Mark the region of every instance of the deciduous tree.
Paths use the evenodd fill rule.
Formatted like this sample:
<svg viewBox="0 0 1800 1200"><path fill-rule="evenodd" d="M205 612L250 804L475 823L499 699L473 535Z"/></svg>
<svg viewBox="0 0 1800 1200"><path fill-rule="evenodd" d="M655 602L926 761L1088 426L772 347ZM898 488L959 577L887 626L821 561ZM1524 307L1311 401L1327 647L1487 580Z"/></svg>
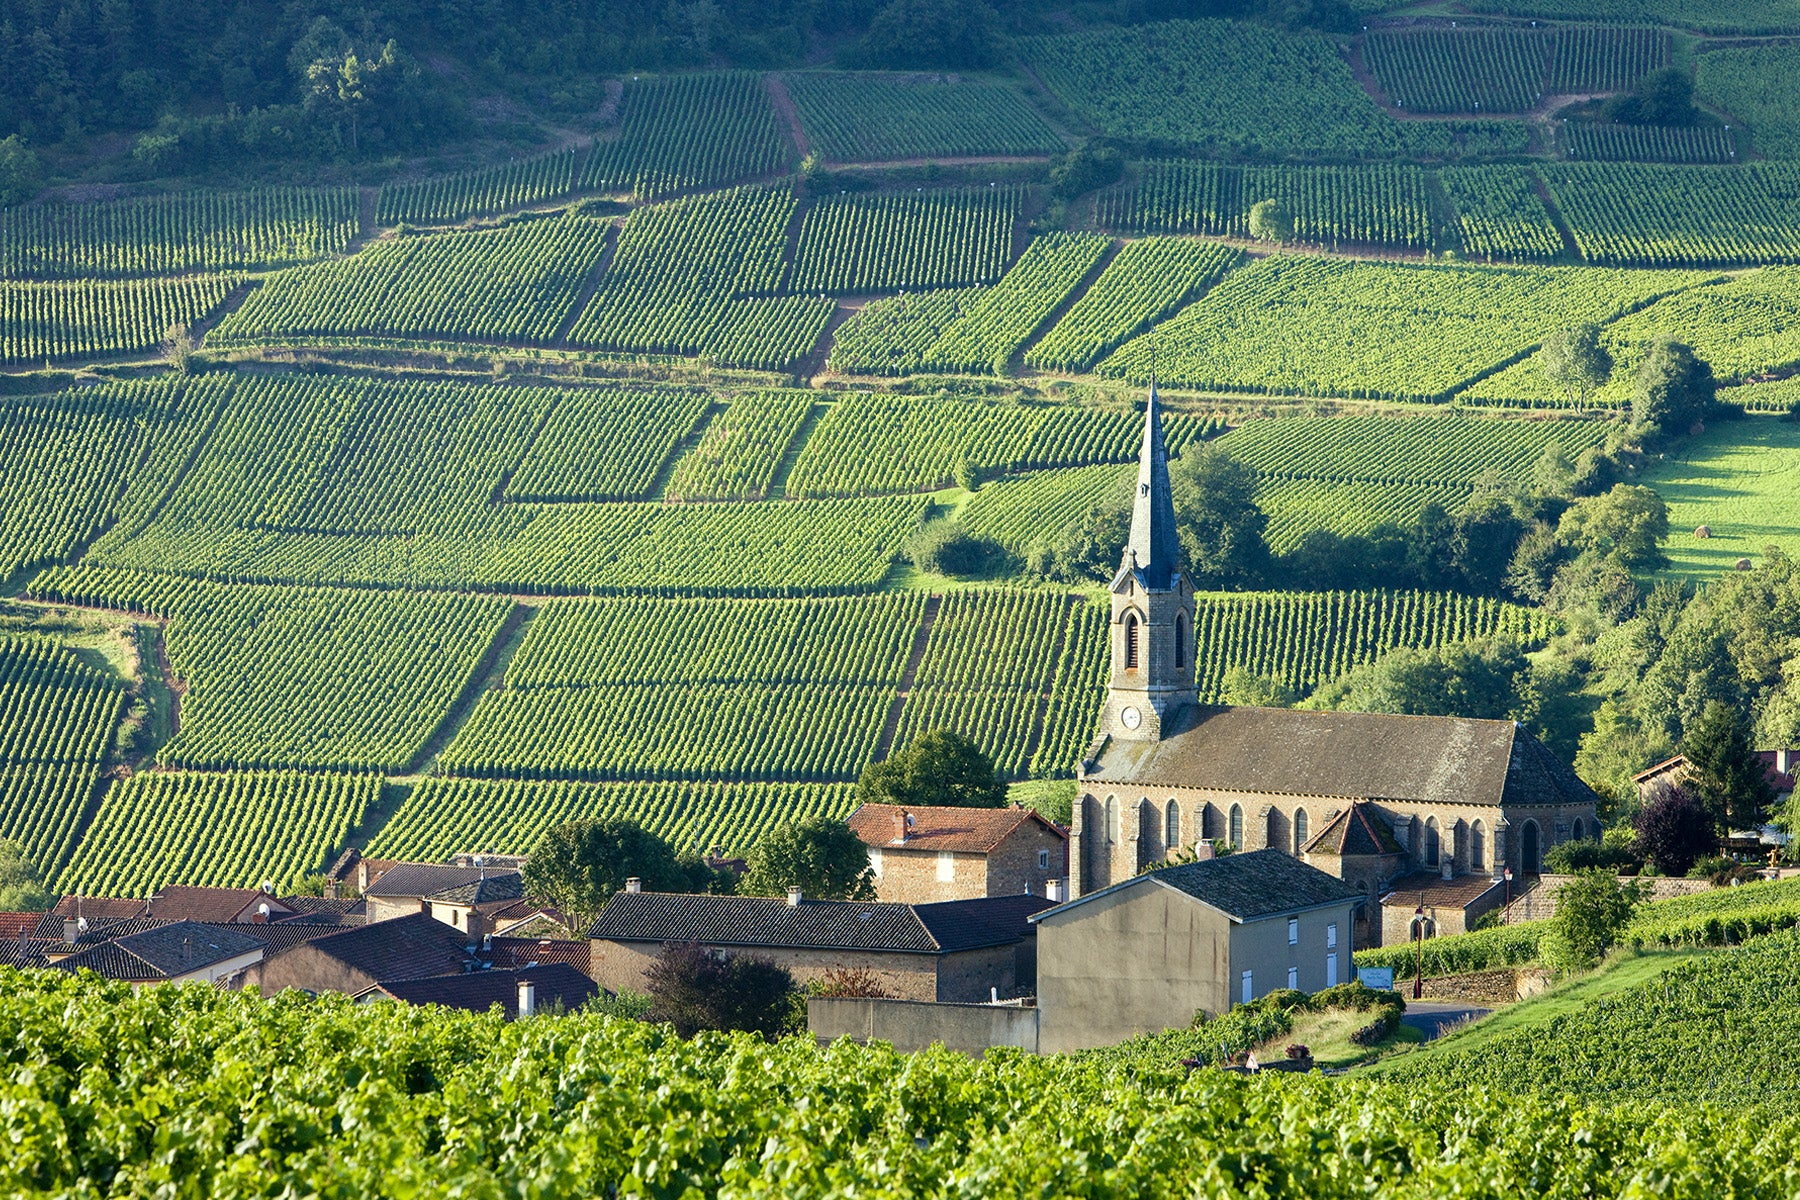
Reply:
<svg viewBox="0 0 1800 1200"><path fill-rule="evenodd" d="M865 768L855 789L858 802L915 806L947 806L997 808L1006 805L1006 785L997 775L991 759L972 740L949 730L933 730L920 735L908 746L883 761Z"/></svg>
<svg viewBox="0 0 1800 1200"><path fill-rule="evenodd" d="M652 1005L646 1019L670 1023L681 1037L690 1037L702 1030L737 1030L757 1033L772 1041L786 1032L794 1016L796 989L792 974L769 959L750 955L718 953L691 943L666 945L645 974Z"/></svg>
<svg viewBox="0 0 1800 1200"><path fill-rule="evenodd" d="M824 817L813 817L776 826L761 836L748 857L749 871L743 882L743 890L749 894L782 895L791 887L799 887L804 895L827 900L874 900L873 874L865 844L844 822Z"/></svg>

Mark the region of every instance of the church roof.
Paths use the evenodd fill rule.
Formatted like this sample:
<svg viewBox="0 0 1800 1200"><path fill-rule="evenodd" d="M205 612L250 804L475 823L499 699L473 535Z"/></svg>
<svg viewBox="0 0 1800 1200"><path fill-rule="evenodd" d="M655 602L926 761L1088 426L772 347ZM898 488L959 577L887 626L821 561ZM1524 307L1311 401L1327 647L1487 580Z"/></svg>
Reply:
<svg viewBox="0 0 1800 1200"><path fill-rule="evenodd" d="M1102 896L1135 887L1162 885L1190 896L1240 922L1361 900L1362 893L1343 881L1276 849L1265 849L1152 870L1031 917L1034 922L1052 920Z"/></svg>
<svg viewBox="0 0 1800 1200"><path fill-rule="evenodd" d="M1322 853L1342 856L1403 854L1403 850L1389 825L1370 805L1357 801L1338 814L1303 848L1305 853Z"/></svg>
<svg viewBox="0 0 1800 1200"><path fill-rule="evenodd" d="M1569 768L1520 725L1502 720L1245 707L1191 706L1176 713L1161 741L1107 741L1084 768L1083 779L1098 787L1158 785L1277 795L1334 797L1409 803L1532 806L1595 803L1596 796Z"/></svg>
<svg viewBox="0 0 1800 1200"><path fill-rule="evenodd" d="M1168 459L1156 389L1152 382L1147 402L1129 538L1121 566L1121 573L1136 568L1146 588L1164 591L1172 586L1179 550L1168 468Z"/></svg>

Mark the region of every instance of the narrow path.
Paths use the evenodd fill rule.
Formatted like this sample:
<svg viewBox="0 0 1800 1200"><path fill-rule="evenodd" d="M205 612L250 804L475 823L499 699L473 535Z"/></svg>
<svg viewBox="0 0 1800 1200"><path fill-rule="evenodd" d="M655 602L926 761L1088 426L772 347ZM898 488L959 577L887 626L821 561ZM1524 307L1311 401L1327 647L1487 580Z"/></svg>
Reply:
<svg viewBox="0 0 1800 1200"><path fill-rule="evenodd" d="M1563 241L1566 253L1575 261L1581 261L1580 251L1571 229L1556 205L1541 177L1534 169L1531 173L1534 192L1544 207L1551 222Z"/></svg>
<svg viewBox="0 0 1800 1200"><path fill-rule="evenodd" d="M884 761L891 751L903 710L915 684L917 674L928 647L932 630L942 603L942 597L933 594L928 600L910 653L875 749L870 762Z"/></svg>
<svg viewBox="0 0 1800 1200"><path fill-rule="evenodd" d="M1063 300L1044 317L1008 359L1007 372L1016 376L1022 369L1025 355L1064 318L1073 306L1086 296L1100 276L1122 251L1126 244L1125 240L1114 238L1101 256Z"/></svg>
<svg viewBox="0 0 1800 1200"><path fill-rule="evenodd" d="M356 254L379 235L379 187L365 186L359 189L359 225L357 234L344 248L339 257L346 257Z"/></svg>
<svg viewBox="0 0 1800 1200"><path fill-rule="evenodd" d="M814 403L803 419L778 463L771 480L766 498L770 500L785 499L787 482L810 437L829 406L821 403Z"/></svg>
<svg viewBox="0 0 1800 1200"><path fill-rule="evenodd" d="M621 232L619 223L611 223L608 229L601 253L591 274L566 315L549 339L550 347L568 349L567 341L576 323L592 302L615 257Z"/></svg>
<svg viewBox="0 0 1800 1200"><path fill-rule="evenodd" d="M193 347L200 348L207 334L228 316L239 308L253 290L260 286L260 280L248 279L235 285L219 304L189 327Z"/></svg>
<svg viewBox="0 0 1800 1200"><path fill-rule="evenodd" d="M796 106L783 80L778 74L771 72L764 76L765 90L778 117L781 121L798 153L798 158L804 160L811 152L810 141L806 134Z"/></svg>
<svg viewBox="0 0 1800 1200"><path fill-rule="evenodd" d="M538 611L535 604L515 602L514 607L470 676L461 693L427 741L397 775L426 774L439 755L466 723L478 699L488 690L497 690L503 686L506 667L521 643L531 621Z"/></svg>
<svg viewBox="0 0 1800 1200"><path fill-rule="evenodd" d="M1402 1025L1421 1031L1425 1041L1431 1041L1460 1026L1490 1015L1492 1008L1457 1002L1435 1002L1408 998L1406 1011L1401 1018Z"/></svg>
<svg viewBox="0 0 1800 1200"><path fill-rule="evenodd" d="M859 313L866 304L847 302L840 298L836 302L834 311L821 332L818 342L806 358L796 365L795 373L805 386L811 387L816 376L824 372L835 344L835 335L839 328Z"/></svg>

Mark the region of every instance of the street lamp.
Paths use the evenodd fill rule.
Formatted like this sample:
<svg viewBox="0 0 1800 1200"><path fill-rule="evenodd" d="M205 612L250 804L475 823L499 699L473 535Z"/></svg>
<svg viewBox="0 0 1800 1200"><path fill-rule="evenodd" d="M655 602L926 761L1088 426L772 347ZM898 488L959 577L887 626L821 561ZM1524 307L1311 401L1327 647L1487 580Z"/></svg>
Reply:
<svg viewBox="0 0 1800 1200"><path fill-rule="evenodd" d="M1510 888L1514 873L1509 865L1503 869L1503 876L1505 883L1505 905L1503 919L1503 924L1510 925Z"/></svg>

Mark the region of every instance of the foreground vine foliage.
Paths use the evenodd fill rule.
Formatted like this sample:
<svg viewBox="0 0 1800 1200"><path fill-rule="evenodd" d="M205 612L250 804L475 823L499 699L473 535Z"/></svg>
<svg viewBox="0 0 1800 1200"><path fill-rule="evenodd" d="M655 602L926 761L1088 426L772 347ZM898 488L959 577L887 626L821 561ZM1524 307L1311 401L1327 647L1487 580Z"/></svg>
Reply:
<svg viewBox="0 0 1800 1200"><path fill-rule="evenodd" d="M1707 1108L1606 1110L1567 1100L1520 1099L1456 1086L1393 1087L1317 1077L1246 1078L1129 1060L1104 1062L1000 1053L981 1063L943 1052L903 1056L885 1048L705 1035L685 1044L664 1028L588 1014L505 1023L497 1016L286 995L271 1002L194 987L145 989L11 969L0 974L0 1192L9 1195L424 1197L1093 1196L1509 1197L1792 1196L1800 1179L1788 1156L1797 1122Z"/></svg>

